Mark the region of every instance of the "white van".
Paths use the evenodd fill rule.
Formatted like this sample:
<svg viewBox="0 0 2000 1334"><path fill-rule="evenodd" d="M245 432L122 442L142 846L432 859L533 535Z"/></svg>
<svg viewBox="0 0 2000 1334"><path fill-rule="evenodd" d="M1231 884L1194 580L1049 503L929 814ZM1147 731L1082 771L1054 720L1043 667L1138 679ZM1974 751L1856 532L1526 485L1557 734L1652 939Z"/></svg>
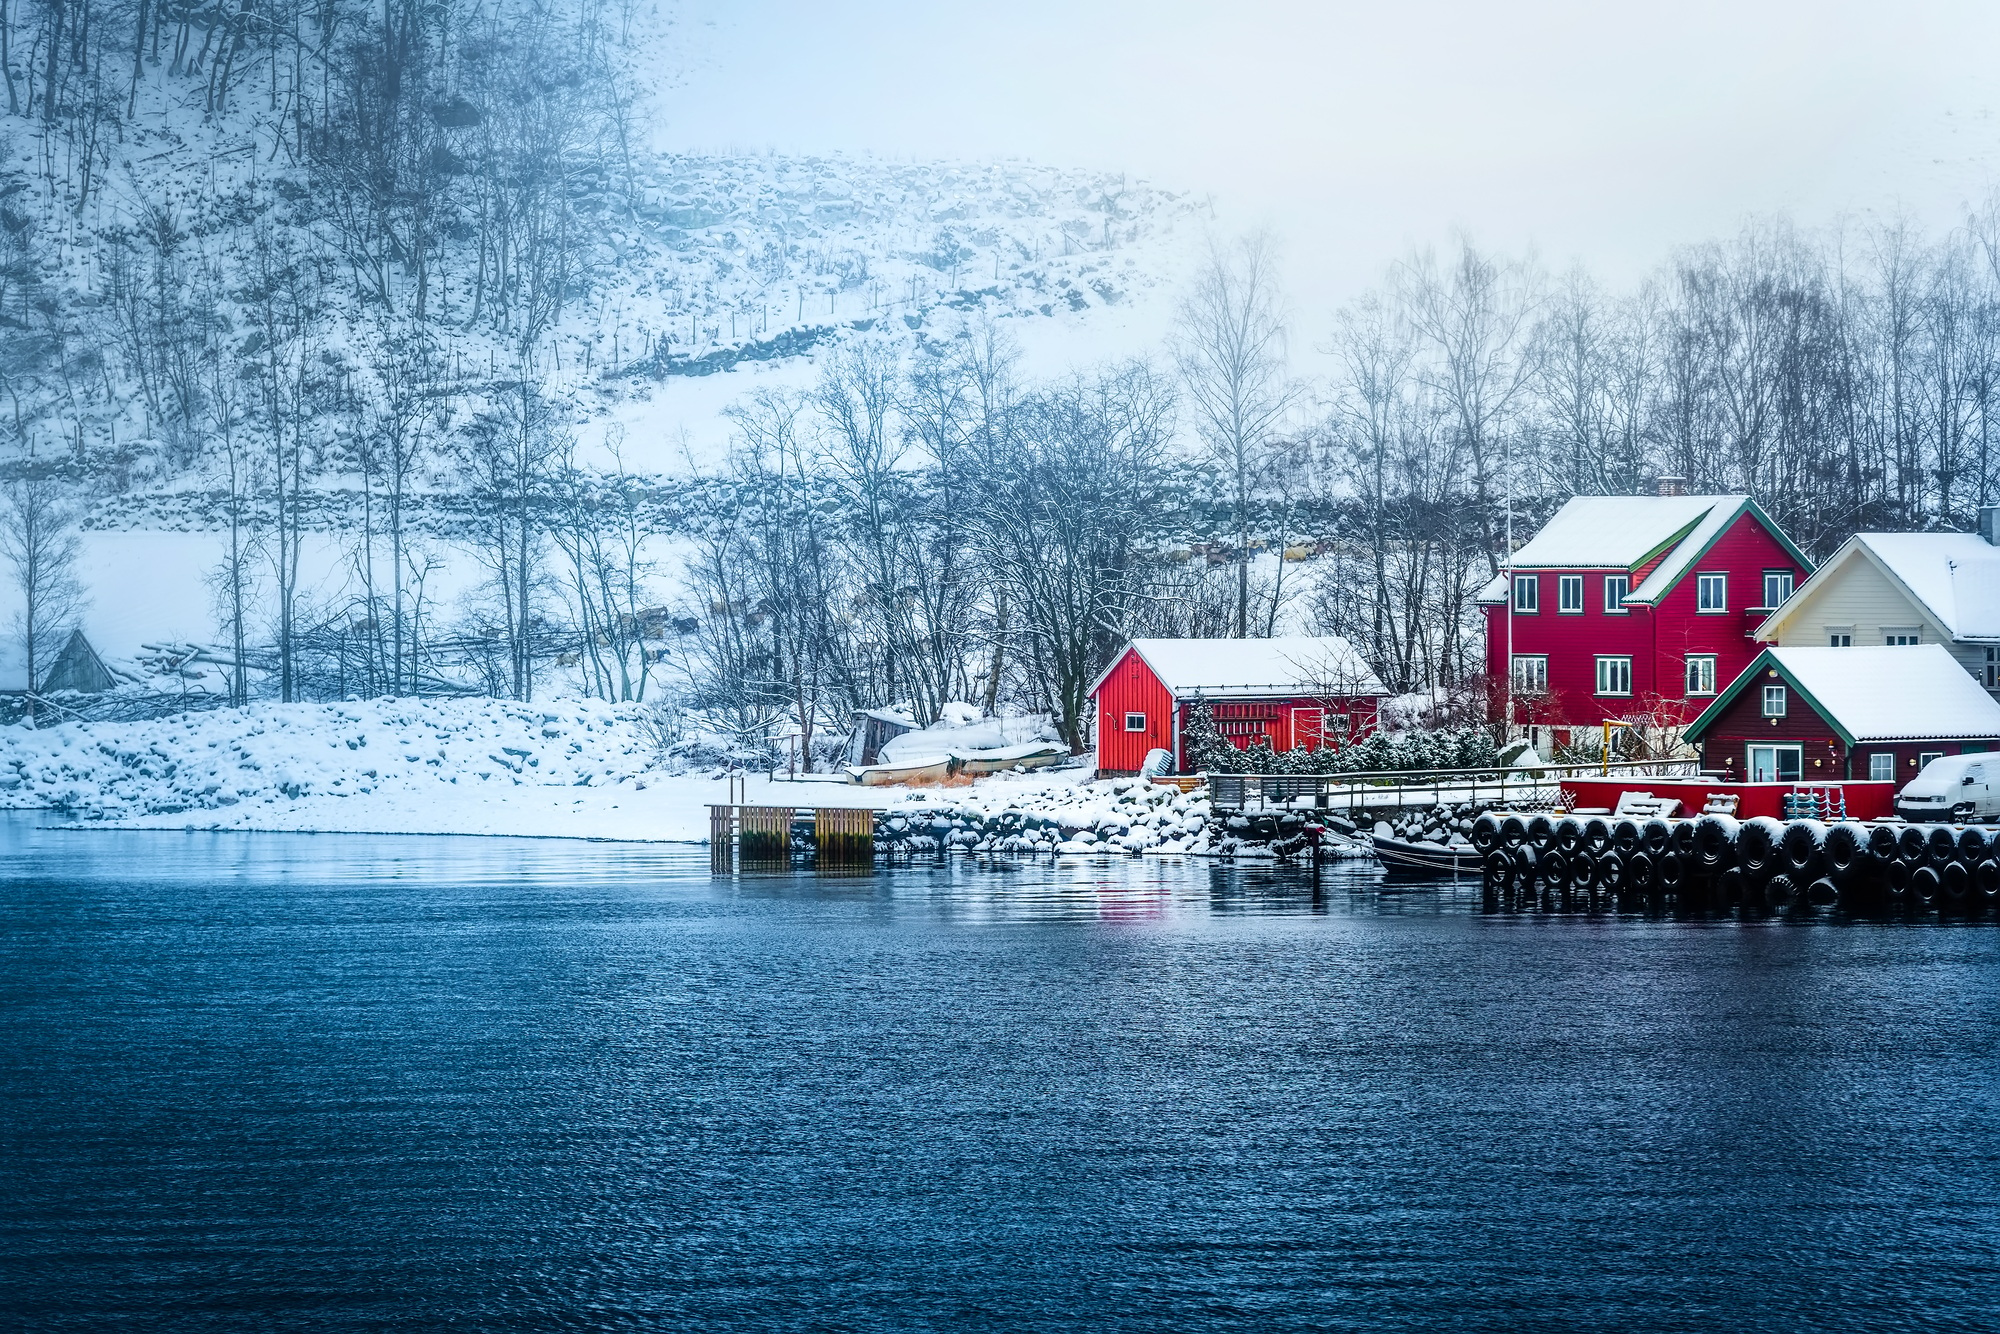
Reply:
<svg viewBox="0 0 2000 1334"><path fill-rule="evenodd" d="M2000 754L1977 753L1939 757L1931 762L1896 795L1896 812L1907 820L1939 822L1993 821L2000 818Z"/></svg>

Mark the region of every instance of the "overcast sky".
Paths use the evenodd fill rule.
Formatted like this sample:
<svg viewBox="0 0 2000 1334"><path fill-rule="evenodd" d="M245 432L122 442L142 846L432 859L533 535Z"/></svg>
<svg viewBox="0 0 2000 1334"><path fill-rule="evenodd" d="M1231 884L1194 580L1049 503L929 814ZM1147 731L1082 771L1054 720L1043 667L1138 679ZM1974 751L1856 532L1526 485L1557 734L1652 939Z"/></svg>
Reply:
<svg viewBox="0 0 2000 1334"><path fill-rule="evenodd" d="M1946 226L1986 193L2000 158L1993 61L2000 50L2000 4L1748 2L1647 5L1535 0L1531 3L1184 3L1179 0L1026 0L990 5L864 0L697 0L674 47L679 71L658 101L660 144L677 149L765 149L962 158L1005 156L1121 170L1214 199L1230 227L1270 222L1282 235L1297 302L1323 308L1369 284L1396 255L1464 228L1487 245L1534 249L1549 268L1580 260L1621 284L1649 269L1676 245L1734 231L1748 215L1784 212L1807 224L1903 212L1929 226Z"/></svg>

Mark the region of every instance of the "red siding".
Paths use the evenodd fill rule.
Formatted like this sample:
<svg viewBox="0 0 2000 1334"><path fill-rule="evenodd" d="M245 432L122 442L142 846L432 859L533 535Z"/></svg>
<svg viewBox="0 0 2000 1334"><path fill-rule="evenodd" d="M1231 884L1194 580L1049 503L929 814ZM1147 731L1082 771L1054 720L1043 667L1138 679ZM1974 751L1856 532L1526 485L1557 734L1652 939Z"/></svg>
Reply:
<svg viewBox="0 0 2000 1334"><path fill-rule="evenodd" d="M1173 698L1136 651L1128 648L1097 690L1097 764L1100 771L1137 772L1151 748L1175 750ZM1137 733L1125 731L1126 713L1145 713L1147 730Z"/></svg>
<svg viewBox="0 0 2000 1334"><path fill-rule="evenodd" d="M1177 741L1193 701L1176 702L1135 649L1127 648L1097 689L1097 764L1101 773L1136 773L1150 749L1159 748L1171 751L1185 768ZM1301 709L1319 710L1326 720L1345 712L1349 719L1348 740L1359 741L1374 733L1379 722L1379 697L1332 698L1313 696L1247 700L1234 698L1213 702L1218 714L1239 705L1251 706L1260 718L1228 721L1256 724L1277 751L1300 745L1317 750L1318 742L1294 718ZM1144 714L1147 725L1142 733L1125 730L1127 713ZM1239 748L1247 748L1255 737L1248 733L1231 738ZM1329 720L1323 727L1330 738L1338 736ZM1254 651L1255 640L1246 644Z"/></svg>
<svg viewBox="0 0 2000 1334"><path fill-rule="evenodd" d="M1812 708L1795 688L1788 690L1786 717L1775 721L1762 717L1762 684L1783 684L1783 678L1768 671L1764 678L1745 689L1701 735L1702 769L1730 775L1746 774L1748 744L1800 744L1802 748L1802 782L1869 779L1869 755L1883 751L1896 755L1895 784L1898 788L1919 773L1918 758L1925 753L1953 754L2000 749L2000 738L1969 742L1951 741L1893 743L1861 743L1850 753L1829 722Z"/></svg>
<svg viewBox="0 0 2000 1334"><path fill-rule="evenodd" d="M1584 728L1642 713L1658 713L1671 722L1692 721L1712 696L1686 697L1685 660L1689 654L1715 654L1717 690L1725 689L1762 648L1749 638L1763 617L1747 614L1761 601L1764 571L1789 569L1798 581L1807 576L1772 533L1752 514L1744 513L1652 608L1634 607L1621 614L1604 611L1604 578L1623 569L1516 571L1540 579L1540 612L1513 616L1514 655L1547 655L1551 697L1530 710L1517 700L1515 721ZM1505 698L1508 679L1506 603L1487 606L1487 667L1496 702ZM1596 657L1623 654L1632 658L1631 696L1596 695ZM1697 573L1727 573L1729 610L1719 615L1696 612ZM1557 612L1558 575L1579 573L1585 580L1584 611L1568 614Z"/></svg>

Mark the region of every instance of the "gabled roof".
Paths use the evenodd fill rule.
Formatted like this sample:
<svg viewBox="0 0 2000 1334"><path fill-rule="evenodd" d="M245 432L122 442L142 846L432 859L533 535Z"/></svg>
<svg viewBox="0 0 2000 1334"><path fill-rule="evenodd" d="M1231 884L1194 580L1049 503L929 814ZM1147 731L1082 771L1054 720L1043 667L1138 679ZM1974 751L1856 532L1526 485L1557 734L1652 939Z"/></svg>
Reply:
<svg viewBox="0 0 2000 1334"><path fill-rule="evenodd" d="M1806 571L1812 564L1746 494L1666 497L1574 496L1529 542L1512 555L1514 569L1625 569L1634 573L1659 558L1642 582L1626 596L1626 604L1656 604L1744 512L1751 513ZM1503 572L1480 590L1476 603L1504 602L1507 578Z"/></svg>
<svg viewBox="0 0 2000 1334"><path fill-rule="evenodd" d="M1941 644L1909 646L1827 647L1777 647L1765 649L1687 729L1686 738L1697 741L1742 692L1770 681L1766 673L1773 669L1850 745L1879 741L2000 737L2000 707Z"/></svg>
<svg viewBox="0 0 2000 1334"><path fill-rule="evenodd" d="M1784 622L1839 577L1841 570L1856 560L1869 562L1953 639L2000 642L2000 549L1971 533L1861 533L1849 538L1809 581L1800 582L1793 594L1756 630L1757 639L1775 638Z"/></svg>
<svg viewBox="0 0 2000 1334"><path fill-rule="evenodd" d="M1383 695L1388 692L1350 643L1340 636L1292 636L1261 639L1135 639L1090 686L1093 696L1127 652L1135 652L1176 698L1198 694L1211 698L1258 698L1311 694Z"/></svg>

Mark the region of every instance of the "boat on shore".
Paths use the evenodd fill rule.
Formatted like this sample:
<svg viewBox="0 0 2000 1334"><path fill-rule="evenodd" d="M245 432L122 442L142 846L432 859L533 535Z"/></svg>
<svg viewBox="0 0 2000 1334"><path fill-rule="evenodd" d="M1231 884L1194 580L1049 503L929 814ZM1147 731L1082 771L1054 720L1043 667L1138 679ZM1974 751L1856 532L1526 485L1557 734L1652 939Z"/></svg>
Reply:
<svg viewBox="0 0 2000 1334"><path fill-rule="evenodd" d="M1032 769L1052 766L1070 758L1067 748L1051 742L1030 742L1011 746L980 750L955 751L952 756L957 762L957 772L969 775L980 775L1001 772L1017 768Z"/></svg>
<svg viewBox="0 0 2000 1334"><path fill-rule="evenodd" d="M1429 841L1409 841L1379 834L1372 835L1374 853L1391 878L1410 879L1457 875L1479 875L1483 859L1470 843L1447 845Z"/></svg>
<svg viewBox="0 0 2000 1334"><path fill-rule="evenodd" d="M848 765L846 771L852 781L865 786L934 784L944 782L955 772L956 759L949 756L934 756L898 763L890 763L865 766Z"/></svg>

